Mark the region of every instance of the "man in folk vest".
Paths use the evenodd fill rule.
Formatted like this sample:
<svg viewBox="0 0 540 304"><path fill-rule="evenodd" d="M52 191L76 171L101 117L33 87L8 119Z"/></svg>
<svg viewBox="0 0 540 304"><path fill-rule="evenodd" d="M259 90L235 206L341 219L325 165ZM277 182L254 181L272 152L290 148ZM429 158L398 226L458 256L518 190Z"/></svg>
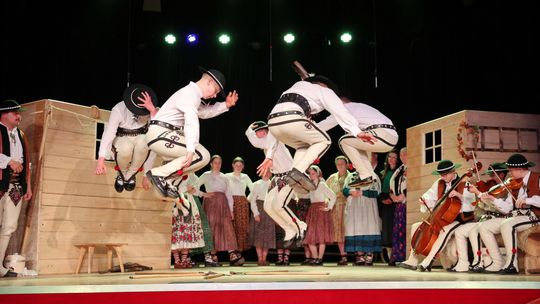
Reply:
<svg viewBox="0 0 540 304"><path fill-rule="evenodd" d="M535 162L529 162L522 154L514 154L509 157L506 163L511 177L523 180L523 185L518 189L512 190L512 195L508 195L506 200L514 203L515 208L512 212L514 216L503 221L501 225L501 234L504 242L506 253L506 261L499 273L504 274L519 274L517 255L517 232L525 230L540 223L540 174L536 172L531 172L529 168L535 166Z"/></svg>
<svg viewBox="0 0 540 304"><path fill-rule="evenodd" d="M30 177L28 151L28 144L23 132L17 128L21 120L21 107L15 100L5 100L0 103L0 262L0 277L13 277L18 275L3 266L3 262L8 245L12 234L16 231L19 216L22 204L22 200L29 200L32 196L32 192L30 186Z"/></svg>
<svg viewBox="0 0 540 304"><path fill-rule="evenodd" d="M475 195L467 190L465 186L465 182L461 181L455 170L461 166L449 160L441 160L438 165L436 171L432 171L434 175L440 175L440 177L420 199L421 206L420 210L422 213L431 212L437 207L437 202L449 191L448 197L455 197L461 201L461 206L460 213L453 222L443 227L439 233L438 237L432 246L427 256L420 262L420 255L412 248L408 260L395 265L406 269L423 271L431 271L432 264L436 256L446 245L458 227L462 224L474 219L474 207L472 204L475 200ZM414 223L411 227L411 235L414 235L421 223Z"/></svg>

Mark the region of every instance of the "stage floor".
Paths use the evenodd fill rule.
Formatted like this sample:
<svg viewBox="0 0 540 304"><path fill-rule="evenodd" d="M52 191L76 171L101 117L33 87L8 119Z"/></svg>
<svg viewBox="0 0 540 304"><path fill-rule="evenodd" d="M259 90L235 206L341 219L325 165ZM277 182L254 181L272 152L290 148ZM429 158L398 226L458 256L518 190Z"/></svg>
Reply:
<svg viewBox="0 0 540 304"><path fill-rule="evenodd" d="M43 275L32 278L6 278L0 280L0 294L80 293L162 291L263 290L368 289L523 289L538 289L540 298L540 275L512 275L451 273L437 267L431 272L422 273L381 264L370 267L357 267L353 266L339 267L333 265L314 267L295 265L288 267L278 267L274 266L260 267L249 263L242 267L195 268L183 270L159 271L145 271L143 275L132 277L135 273L120 273L65 275ZM208 280L195 272L209 272L226 275ZM255 274L251 272L266 272L269 271L283 271L282 275ZM154 273L164 277L142 277ZM230 275L231 271L248 273ZM196 276L181 277L189 272Z"/></svg>

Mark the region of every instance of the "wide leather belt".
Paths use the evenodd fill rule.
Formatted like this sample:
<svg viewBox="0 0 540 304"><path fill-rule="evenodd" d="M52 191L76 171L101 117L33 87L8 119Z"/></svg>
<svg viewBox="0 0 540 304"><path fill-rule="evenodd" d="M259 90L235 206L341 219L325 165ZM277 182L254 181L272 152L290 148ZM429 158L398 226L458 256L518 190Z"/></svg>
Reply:
<svg viewBox="0 0 540 304"><path fill-rule="evenodd" d="M121 136L119 137L128 136L135 136L139 135L146 134L148 130L148 125L146 125L142 127L137 129L132 129L118 128L116 134L116 136Z"/></svg>
<svg viewBox="0 0 540 304"><path fill-rule="evenodd" d="M386 124L374 124L362 129L362 131L366 131L378 128L385 128L395 130L397 130L395 126L394 125Z"/></svg>
<svg viewBox="0 0 540 304"><path fill-rule="evenodd" d="M268 116L268 120L270 120L270 119L286 115L297 115L306 116L300 111L283 111L281 112L273 113Z"/></svg>
<svg viewBox="0 0 540 304"><path fill-rule="evenodd" d="M178 127L168 123L162 121L156 120L152 120L148 123L151 125L157 125L171 130L178 131L183 131L183 125L182 127Z"/></svg>
<svg viewBox="0 0 540 304"><path fill-rule="evenodd" d="M291 102L296 104L300 106L305 116L310 117L311 115L311 108L306 98L301 95L294 93L287 93L282 95L281 95L277 102L277 104L287 102Z"/></svg>

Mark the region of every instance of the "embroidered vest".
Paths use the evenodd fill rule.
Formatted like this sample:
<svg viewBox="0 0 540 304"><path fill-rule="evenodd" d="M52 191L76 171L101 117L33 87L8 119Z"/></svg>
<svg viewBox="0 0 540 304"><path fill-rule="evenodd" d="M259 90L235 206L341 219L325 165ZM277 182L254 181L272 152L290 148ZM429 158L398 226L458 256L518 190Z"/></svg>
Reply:
<svg viewBox="0 0 540 304"><path fill-rule="evenodd" d="M26 139L23 132L17 129L19 137L23 148L24 162L23 167L23 171L19 174L20 178L20 183L23 189L23 194L26 193L27 187L27 182L26 175L29 170L29 157L27 149ZM0 153L9 156L11 155L10 150L10 141L8 131L4 125L0 124ZM8 190L11 176L12 172L9 165L4 169L0 169L0 191L4 192Z"/></svg>
<svg viewBox="0 0 540 304"><path fill-rule="evenodd" d="M527 186L526 184L526 189L527 197L529 198L535 195L540 195L539 183L540 179L540 173L535 172L531 172L529 178ZM531 206L531 209L537 217L540 217L540 208L535 206ZM514 198L517 198L520 189L513 189L512 192ZM512 199L514 204L515 203L515 199Z"/></svg>

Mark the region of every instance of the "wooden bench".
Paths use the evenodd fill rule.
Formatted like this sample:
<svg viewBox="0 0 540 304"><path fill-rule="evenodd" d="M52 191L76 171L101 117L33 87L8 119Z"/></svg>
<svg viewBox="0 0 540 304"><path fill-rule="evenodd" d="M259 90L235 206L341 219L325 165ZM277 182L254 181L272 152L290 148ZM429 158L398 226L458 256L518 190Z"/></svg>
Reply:
<svg viewBox="0 0 540 304"><path fill-rule="evenodd" d="M79 274L82 265L86 254L88 251L88 273L92 273L92 263L94 252L96 247L105 247L107 250L108 265L108 269L112 269L112 262L113 250L115 251L120 265L121 272L125 271L124 269L122 253L122 246L128 245L126 243L86 243L80 244L73 245L79 249L79 255L78 262L75 274Z"/></svg>

